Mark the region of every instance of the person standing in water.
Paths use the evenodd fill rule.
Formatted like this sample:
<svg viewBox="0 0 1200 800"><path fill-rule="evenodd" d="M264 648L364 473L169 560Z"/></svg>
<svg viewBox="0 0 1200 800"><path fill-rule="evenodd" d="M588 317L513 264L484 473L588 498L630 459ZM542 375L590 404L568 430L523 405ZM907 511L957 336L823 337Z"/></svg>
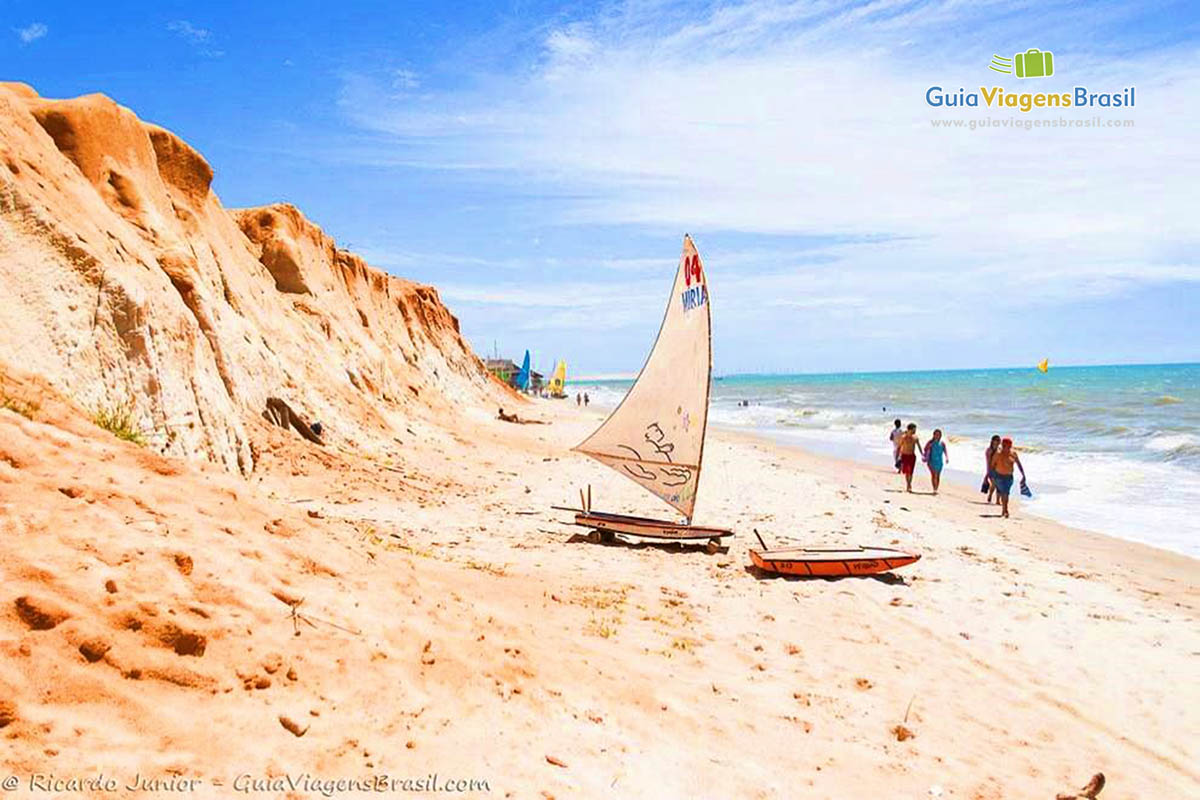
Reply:
<svg viewBox="0 0 1200 800"><path fill-rule="evenodd" d="M1010 438L1004 438L1001 442L1000 449L993 454L991 463L992 473L992 479L1001 507L1001 515L1004 519L1009 517L1009 499L1014 480L1013 465L1020 469L1023 482L1026 477L1023 466Z"/></svg>
<svg viewBox="0 0 1200 800"><path fill-rule="evenodd" d="M942 429L935 429L923 452L923 458L930 471L933 494L938 494L940 483L940 476L944 466L948 461L948 448L942 438Z"/></svg>
<svg viewBox="0 0 1200 800"><path fill-rule="evenodd" d="M917 427L915 423L909 423L906 430L899 439L899 453L900 469L905 478L907 492L912 493L912 483L917 454L921 448L920 440L917 434Z"/></svg>
<svg viewBox="0 0 1200 800"><path fill-rule="evenodd" d="M590 400L590 399L587 393L585 392L583 396L584 406L585 407L589 406Z"/></svg>
<svg viewBox="0 0 1200 800"><path fill-rule="evenodd" d="M995 485L992 464L993 455L1000 449L1001 439L1000 435L993 435L988 446L985 451L985 471L984 484L987 488L987 504L992 504L995 492ZM1000 502L997 498L996 502Z"/></svg>
<svg viewBox="0 0 1200 800"><path fill-rule="evenodd" d="M582 402L582 398L580 393L577 393L576 399L577 401L577 406L580 406Z"/></svg>
<svg viewBox="0 0 1200 800"><path fill-rule="evenodd" d="M897 472L901 472L899 441L904 433L902 426L901 419L894 419L894 427L889 435L889 439L893 445L893 461Z"/></svg>

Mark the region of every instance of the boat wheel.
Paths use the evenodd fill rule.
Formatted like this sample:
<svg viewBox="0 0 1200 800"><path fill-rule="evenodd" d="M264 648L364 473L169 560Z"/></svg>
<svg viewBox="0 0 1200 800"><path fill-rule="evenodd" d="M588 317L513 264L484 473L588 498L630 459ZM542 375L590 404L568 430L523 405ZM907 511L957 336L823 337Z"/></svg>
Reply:
<svg viewBox="0 0 1200 800"><path fill-rule="evenodd" d="M611 544L616 541L614 531L603 530L599 531L601 543Z"/></svg>
<svg viewBox="0 0 1200 800"><path fill-rule="evenodd" d="M707 543L705 549L707 554L712 555L716 554L721 549L721 543L719 538L711 538Z"/></svg>
<svg viewBox="0 0 1200 800"><path fill-rule="evenodd" d="M587 534L588 543L599 544L603 541L603 534L600 530L594 529Z"/></svg>

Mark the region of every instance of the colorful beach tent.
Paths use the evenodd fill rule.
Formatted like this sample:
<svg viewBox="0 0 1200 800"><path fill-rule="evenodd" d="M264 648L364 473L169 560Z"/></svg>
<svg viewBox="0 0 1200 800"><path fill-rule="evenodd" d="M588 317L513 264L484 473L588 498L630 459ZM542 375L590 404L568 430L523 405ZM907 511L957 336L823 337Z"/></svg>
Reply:
<svg viewBox="0 0 1200 800"><path fill-rule="evenodd" d="M515 379L515 387L523 391L528 390L531 377L530 354L529 350L526 350L524 357L522 366Z"/></svg>

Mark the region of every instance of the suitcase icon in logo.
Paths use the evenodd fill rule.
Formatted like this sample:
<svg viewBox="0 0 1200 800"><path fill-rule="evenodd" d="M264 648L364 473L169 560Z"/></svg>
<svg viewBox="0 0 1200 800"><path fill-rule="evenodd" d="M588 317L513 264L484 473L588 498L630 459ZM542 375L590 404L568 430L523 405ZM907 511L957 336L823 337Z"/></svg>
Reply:
<svg viewBox="0 0 1200 800"><path fill-rule="evenodd" d="M1019 53L1014 56L1015 68L1015 73L1018 78L1047 77L1052 76L1054 71L1053 54L1049 51L1041 51L1033 47L1024 53Z"/></svg>

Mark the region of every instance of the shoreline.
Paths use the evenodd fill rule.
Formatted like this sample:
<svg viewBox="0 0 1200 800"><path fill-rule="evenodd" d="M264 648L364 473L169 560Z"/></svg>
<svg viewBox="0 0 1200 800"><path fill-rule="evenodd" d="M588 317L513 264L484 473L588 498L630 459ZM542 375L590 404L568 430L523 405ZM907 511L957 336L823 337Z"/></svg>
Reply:
<svg viewBox="0 0 1200 800"><path fill-rule="evenodd" d="M929 493L927 472L924 486L910 494L904 492L902 476L884 467L854 458L817 453L795 442L782 441L763 432L709 424L708 442L774 454L797 473L845 483L842 490L869 483L889 497L881 499L883 506L913 500L915 509L931 513L931 520L962 525L974 535L993 538L993 543L1016 544L1044 561L1066 567L1066 572L1104 578L1108 584L1117 588L1128 581L1131 573L1158 587L1148 591L1160 592L1163 583L1194 584L1200 571L1200 559L1184 553L1061 522L1026 510L1018 493L1010 500L1012 515L1007 521L989 513L999 506L986 504L969 486L944 480L937 497ZM750 563L746 548L758 546L753 530L736 527L731 551ZM625 510L670 519L674 512L663 513L652 497ZM725 524L729 521L712 517L704 496L697 503L697 524ZM605 419L609 410L588 409L582 412L588 419L587 431ZM829 542L807 541L786 534L779 536L779 543L814 546ZM611 485L607 469L596 463L595 484ZM700 492L710 491L713 472L707 459ZM632 481L614 474L615 483L634 485ZM848 544L888 544L883 539ZM1200 590L1191 592L1200 606ZM584 462L592 461L584 456L578 456Z"/></svg>
<svg viewBox="0 0 1200 800"><path fill-rule="evenodd" d="M841 461L866 469L877 469L884 474L892 473L867 458L871 453L866 446L847 441L823 440L814 438L810 441L785 428L737 425L726 422L709 421L709 435L741 437L795 450L812 457ZM1200 561L1200 551L1193 553L1137 538L1114 531L1099 530L1070 520L1059 519L1048 513L1040 512L1036 506L1031 508L1014 486L1011 500L1014 510L1020 508L1022 513L1072 531L1101 536L1167 553L1178 555L1193 561ZM983 498L975 482L982 478L982 467L975 472L958 466L959 461L954 461L943 471L941 494L945 495L952 486L962 491L954 493L969 503L972 498ZM913 487L921 484L927 491L929 484L929 472L919 459ZM1037 485L1037 494L1042 495L1066 490L1050 484ZM597 424L612 410L606 407L601 409L589 408L585 413L596 415ZM895 474L897 482L903 481L900 475Z"/></svg>
<svg viewBox="0 0 1200 800"><path fill-rule="evenodd" d="M801 462L798 466L804 471L822 473L821 462L828 462L832 471L872 474L879 480L892 482L899 495L904 496L902 476L886 468L846 454L830 454L806 447L801 443L772 435L770 431L744 428L721 423L709 423L708 436L719 441L736 442L752 447L768 446L793 455ZM1057 533L1066 540L1076 539L1089 550L1100 549L1127 548L1145 559L1178 562L1174 568L1200 570L1200 557L1145 542L1062 522L1028 509L1015 488L1010 502L1013 515L1009 521L1016 521L1024 516ZM944 477L939 495L934 498L928 491L928 473L918 462L918 476L914 480L914 497L926 497L935 502L941 498L949 498L958 503L979 509L998 508L996 504L989 505L981 501L981 495L964 482ZM590 408L582 412L598 424L606 418L610 410ZM1071 559L1070 553L1062 552L1062 558ZM1046 546L1051 540L1042 539L1039 543ZM1002 525L1003 521L996 518L995 523Z"/></svg>
<svg viewBox="0 0 1200 800"><path fill-rule="evenodd" d="M1026 465L1033 497L1025 503L1030 512L1056 521L1200 558L1200 519L1191 510L1200 505L1200 445L1195 432L1200 424L1200 364L1130 366L1126 369L1091 367L1039 376L1032 370L977 369L910 373L929 376L927 381L896 372L819 375L743 376L729 383L713 383L709 424L750 431L820 453L885 465L891 448L887 438L894 416L919 423L922 441L939 426L946 434L951 458L942 480L969 484L977 489L984 473L983 454L991 434L1013 437ZM609 383L596 385L592 398L611 407L629 384Z"/></svg>
<svg viewBox="0 0 1200 800"><path fill-rule="evenodd" d="M876 472L885 477L894 477L898 486L902 487L903 476L886 468L846 454L830 454L794 441L771 435L770 431L738 428L723 424L710 425L710 434L756 443L768 443L783 450L790 450L812 459L827 459L840 462L849 467ZM1058 520L1034 510L1028 509L1015 487L1010 501L1014 516L1018 514L1027 515L1047 525L1052 525L1072 535L1082 535L1110 540L1118 545L1126 545L1184 559L1200 568L1200 557L1143 541L1126 538L1117 534L1092 529ZM987 507L987 503L980 503L981 494L964 480L956 479L947 468L943 475L939 497L948 496L960 501ZM928 488L928 472L919 461L914 484L915 494L925 495Z"/></svg>

